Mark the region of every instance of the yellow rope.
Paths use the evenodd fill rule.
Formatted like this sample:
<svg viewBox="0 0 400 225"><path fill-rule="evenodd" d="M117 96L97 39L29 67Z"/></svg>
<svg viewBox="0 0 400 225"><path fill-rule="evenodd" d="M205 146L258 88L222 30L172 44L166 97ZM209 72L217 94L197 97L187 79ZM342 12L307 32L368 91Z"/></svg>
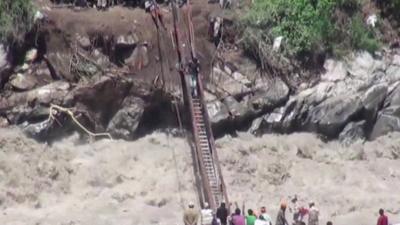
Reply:
<svg viewBox="0 0 400 225"><path fill-rule="evenodd" d="M112 136L108 133L94 133L90 131L79 122L76 118L74 114L70 109L62 107L57 105L51 104L50 108L49 119L50 120L55 120L57 119L53 116L57 113L57 110L65 113L71 117L71 118L74 122L76 124L84 131L89 135L93 137L104 136L106 136L112 140L113 140Z"/></svg>

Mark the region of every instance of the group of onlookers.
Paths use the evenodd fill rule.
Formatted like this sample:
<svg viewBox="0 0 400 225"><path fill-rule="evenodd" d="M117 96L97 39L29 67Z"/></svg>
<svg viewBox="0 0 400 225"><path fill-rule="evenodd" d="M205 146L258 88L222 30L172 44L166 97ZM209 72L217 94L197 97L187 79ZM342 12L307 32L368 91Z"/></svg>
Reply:
<svg viewBox="0 0 400 225"><path fill-rule="evenodd" d="M251 209L247 209L247 214L244 213L244 205L242 211L236 204L236 208L232 214L230 215L225 203L221 203L215 213L211 210L207 203L200 213L194 208L194 204L190 203L188 208L184 213L184 225L198 225L196 224L205 225L273 225L272 220L265 207L261 207L258 214ZM296 196L291 202L292 204L289 210L293 213L293 220L292 225L306 225L304 219L307 214L308 217L307 225L319 225L319 211L316 207L314 202L310 202L308 208L298 206ZM286 218L286 211L288 207L286 202L282 201L274 225L291 225ZM389 225L388 221L388 217L384 214L384 210L380 208L377 225ZM333 225L332 221L328 221L325 225Z"/></svg>

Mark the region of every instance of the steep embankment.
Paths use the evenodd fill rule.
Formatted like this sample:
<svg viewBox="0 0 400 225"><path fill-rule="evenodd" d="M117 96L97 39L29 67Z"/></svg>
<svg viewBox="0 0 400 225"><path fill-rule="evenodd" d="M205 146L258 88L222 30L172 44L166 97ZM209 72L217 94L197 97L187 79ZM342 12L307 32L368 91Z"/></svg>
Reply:
<svg viewBox="0 0 400 225"><path fill-rule="evenodd" d="M155 133L133 142L104 140L89 144L78 144L77 135L50 146L38 144L27 138L17 130L0 130L1 156L0 178L2 224L46 225L55 224L73 224L77 225L98 224L146 225L151 224L181 224L182 206L196 198L190 152L189 148L184 139L169 137L161 133ZM365 144L357 143L349 147L342 147L338 142L323 143L311 134L295 134L287 136L266 135L258 138L247 134L240 134L237 138L225 137L217 141L221 162L231 201L241 204L244 200L247 207L257 208L262 205L266 205L274 219L280 199L297 194L304 205L313 199L321 210L321 225L330 219L336 224L353 224L366 225L375 220L378 208L382 207L389 211L391 222L400 220L398 185L400 174L398 159L400 155L399 133L395 133ZM290 212L287 217L291 218Z"/></svg>

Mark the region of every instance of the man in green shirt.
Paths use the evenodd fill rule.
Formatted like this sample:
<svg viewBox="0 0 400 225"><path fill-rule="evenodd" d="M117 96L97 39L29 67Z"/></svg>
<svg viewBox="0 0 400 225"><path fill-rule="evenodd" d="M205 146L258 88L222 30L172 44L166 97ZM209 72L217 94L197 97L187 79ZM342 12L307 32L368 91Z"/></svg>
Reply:
<svg viewBox="0 0 400 225"><path fill-rule="evenodd" d="M253 210L249 209L248 211L248 215L246 217L246 225L254 225L257 218L254 214Z"/></svg>

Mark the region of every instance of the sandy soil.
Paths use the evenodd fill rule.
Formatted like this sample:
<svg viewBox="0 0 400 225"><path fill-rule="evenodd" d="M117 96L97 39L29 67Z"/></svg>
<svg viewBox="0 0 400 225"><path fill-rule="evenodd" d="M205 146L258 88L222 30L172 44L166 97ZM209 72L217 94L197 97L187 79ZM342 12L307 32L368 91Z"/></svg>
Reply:
<svg viewBox="0 0 400 225"><path fill-rule="evenodd" d="M192 175L191 159L188 146L184 139L170 137L162 133L154 133L134 142L102 140L91 144L80 144L76 135L50 146L39 144L23 136L19 130L0 130L0 224L20 225L53 224L116 224L120 225L181 224L182 207L189 201L195 201L196 196ZM321 224L325 224L328 219L342 225L355 224L360 225L375 224L378 209L382 207L388 210L391 223L400 221L400 166L399 162L400 150L400 134L393 134L365 144L359 143L349 147L343 147L335 142L323 143L311 134L295 134L287 136L267 135L259 138L246 134L241 134L237 137L225 137L217 141L218 148L231 201L246 202L246 207L257 208L262 205L266 205L274 219L281 198L287 199L295 194L299 196L302 204L314 199L321 212Z"/></svg>

